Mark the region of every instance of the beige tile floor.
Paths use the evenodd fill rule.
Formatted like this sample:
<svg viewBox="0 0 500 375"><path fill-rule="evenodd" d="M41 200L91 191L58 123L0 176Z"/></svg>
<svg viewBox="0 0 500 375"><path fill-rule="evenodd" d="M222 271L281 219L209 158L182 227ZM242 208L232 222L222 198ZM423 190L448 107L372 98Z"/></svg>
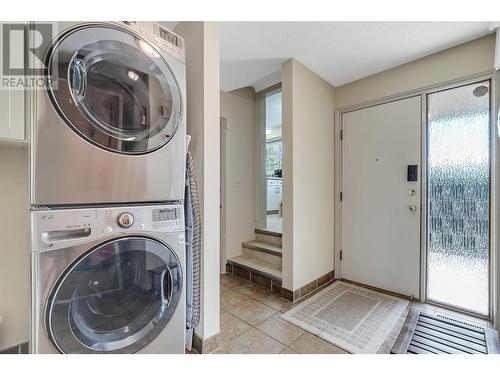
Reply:
<svg viewBox="0 0 500 375"><path fill-rule="evenodd" d="M220 322L220 331L221 347L212 353L219 354L225 353L234 354L283 354L306 353L347 353L341 349L283 320L280 316L291 308L291 303L269 290L258 286L240 278L226 274L221 276L220 299L221 303Z"/></svg>
<svg viewBox="0 0 500 375"><path fill-rule="evenodd" d="M220 333L221 347L217 348L212 354L338 354L348 354L344 350L302 329L283 320L280 316L291 308L292 304L275 293L251 283L245 280L225 273L220 280ZM411 305L429 313L443 313L477 324L488 326L492 325L483 320L476 319L438 307L413 301ZM383 352L388 352L399 334L407 315L403 314L384 344Z"/></svg>

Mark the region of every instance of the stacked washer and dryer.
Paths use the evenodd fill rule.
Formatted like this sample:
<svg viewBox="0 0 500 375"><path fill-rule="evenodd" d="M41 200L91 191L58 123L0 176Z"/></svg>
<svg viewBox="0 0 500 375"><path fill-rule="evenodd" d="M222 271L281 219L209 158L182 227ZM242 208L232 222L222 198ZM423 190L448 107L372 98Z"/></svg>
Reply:
<svg viewBox="0 0 500 375"><path fill-rule="evenodd" d="M186 89L184 44L183 39L155 23L125 22L121 23L57 23L58 34L46 50L47 76L51 79L47 89L32 92L29 99L31 118L31 288L32 308L30 345L32 353L183 353L185 345L185 290L186 270L184 208L186 145Z"/></svg>

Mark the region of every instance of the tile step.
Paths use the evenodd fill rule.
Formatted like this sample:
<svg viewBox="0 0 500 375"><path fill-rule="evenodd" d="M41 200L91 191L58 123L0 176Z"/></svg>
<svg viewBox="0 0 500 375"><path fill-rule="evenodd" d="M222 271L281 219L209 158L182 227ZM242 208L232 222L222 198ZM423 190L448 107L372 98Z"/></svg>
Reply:
<svg viewBox="0 0 500 375"><path fill-rule="evenodd" d="M282 237L282 233L276 232L271 231L263 229L257 229L256 227L255 232L256 234L260 234L277 237L281 238Z"/></svg>
<svg viewBox="0 0 500 375"><path fill-rule="evenodd" d="M242 243L242 247L273 255L280 257L282 257L282 250L281 246L269 243L256 240L251 240L253 241L249 241Z"/></svg>
<svg viewBox="0 0 500 375"><path fill-rule="evenodd" d="M282 274L281 267L267 262L262 261L246 255L242 255L227 259L227 262L232 265L235 265L241 268L246 269L256 274L264 276L270 279L282 282Z"/></svg>

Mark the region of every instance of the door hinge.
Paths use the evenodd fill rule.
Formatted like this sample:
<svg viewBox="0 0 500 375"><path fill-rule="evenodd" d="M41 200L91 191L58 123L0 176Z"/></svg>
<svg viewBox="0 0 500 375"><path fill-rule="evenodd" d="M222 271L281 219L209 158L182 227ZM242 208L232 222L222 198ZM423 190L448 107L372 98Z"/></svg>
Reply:
<svg viewBox="0 0 500 375"><path fill-rule="evenodd" d="M342 261L342 250L340 250L340 261Z"/></svg>
<svg viewBox="0 0 500 375"><path fill-rule="evenodd" d="M342 142L343 138L343 129L341 129L340 132L340 139Z"/></svg>
<svg viewBox="0 0 500 375"><path fill-rule="evenodd" d="M340 200L342 203L343 197L343 192L340 192Z"/></svg>

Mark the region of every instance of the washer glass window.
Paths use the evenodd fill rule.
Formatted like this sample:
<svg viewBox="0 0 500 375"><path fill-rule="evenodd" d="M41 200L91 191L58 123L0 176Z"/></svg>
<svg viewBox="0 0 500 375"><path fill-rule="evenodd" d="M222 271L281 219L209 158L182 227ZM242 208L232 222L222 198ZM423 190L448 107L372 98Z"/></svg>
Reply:
<svg viewBox="0 0 500 375"><path fill-rule="evenodd" d="M92 26L86 26L70 31L63 35L53 47L49 59L49 69L51 81L48 93L60 114L77 133L94 144L111 151L129 154L138 154L150 152L164 145L172 138L176 131L181 118L181 95L175 79L167 63L153 45L144 39L117 28Z"/></svg>
<svg viewBox="0 0 500 375"><path fill-rule="evenodd" d="M178 303L182 288L182 274L179 261L173 252L161 242L143 237L126 237L100 245L76 262L57 283L50 297L47 307L47 323L51 340L62 353L133 353L141 349L156 337L169 321Z"/></svg>

